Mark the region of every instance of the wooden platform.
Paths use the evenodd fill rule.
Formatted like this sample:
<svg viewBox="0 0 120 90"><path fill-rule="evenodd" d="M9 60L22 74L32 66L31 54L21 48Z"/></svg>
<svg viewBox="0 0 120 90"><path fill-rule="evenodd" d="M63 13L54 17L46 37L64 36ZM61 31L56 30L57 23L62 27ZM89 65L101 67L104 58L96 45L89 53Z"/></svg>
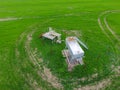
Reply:
<svg viewBox="0 0 120 90"><path fill-rule="evenodd" d="M81 62L76 61L78 60L72 60L71 62L71 58L68 50L64 50L62 51L63 57L66 57L66 62L68 65L68 71L72 71L74 67L80 64L84 65L82 64L84 64L82 60L81 61Z"/></svg>

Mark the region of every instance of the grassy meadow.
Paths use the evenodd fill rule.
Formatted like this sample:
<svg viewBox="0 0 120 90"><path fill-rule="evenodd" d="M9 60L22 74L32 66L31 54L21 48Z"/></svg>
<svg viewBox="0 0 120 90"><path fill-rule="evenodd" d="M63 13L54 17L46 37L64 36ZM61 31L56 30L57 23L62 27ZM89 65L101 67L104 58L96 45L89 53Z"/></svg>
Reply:
<svg viewBox="0 0 120 90"><path fill-rule="evenodd" d="M59 1L53 0L4 0L6 1L0 0L0 37L1 35L0 42L0 90L56 90L60 89L67 90L77 90L76 88L80 89L80 88L84 90L88 85L89 89L97 89L97 85L103 81L107 81L98 89L107 90L119 90L120 88L120 44L120 1L116 0L115 1L111 0L57 0ZM80 65L76 66L72 72L67 72L67 65L65 59L62 55L61 50L65 49L65 42L62 42L62 44L51 43L51 41L46 39L39 38L40 35L45 32L48 31L48 27L52 27L58 32L62 34L62 41L68 36L76 36L80 39L87 45L89 49L87 50L83 48L85 52L85 56L83 59L86 64L82 66ZM5 21L6 17L7 19L12 18L10 19ZM55 85L56 82L60 84ZM13 18L16 18L16 20L12 19Z"/></svg>

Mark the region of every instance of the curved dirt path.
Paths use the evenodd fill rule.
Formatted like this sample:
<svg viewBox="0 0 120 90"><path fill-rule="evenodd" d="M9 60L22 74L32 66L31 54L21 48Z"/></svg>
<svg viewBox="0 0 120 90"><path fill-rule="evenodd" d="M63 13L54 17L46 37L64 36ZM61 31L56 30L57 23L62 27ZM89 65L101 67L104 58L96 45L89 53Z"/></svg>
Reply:
<svg viewBox="0 0 120 90"><path fill-rule="evenodd" d="M111 14L112 13L120 13L120 10L107 10L109 11L105 11L100 14L98 18L98 23L103 33L110 39L110 37L108 33L106 31L104 27L102 22L101 17L105 17L102 19L104 19L104 23L106 27L109 31L114 37L116 40L120 41L119 37L115 34L115 33L110 27L108 24L108 23L106 19L107 15Z"/></svg>
<svg viewBox="0 0 120 90"><path fill-rule="evenodd" d="M120 39L116 34L110 27L108 24L108 23L106 19L108 17L104 17L104 22L107 28L116 39L116 40L120 41Z"/></svg>
<svg viewBox="0 0 120 90"><path fill-rule="evenodd" d="M52 86L57 89L62 89L63 87L57 77L52 74L50 70L46 67L44 65L43 69L43 73L40 72L42 71L38 71L38 73L42 78L42 79L47 81L47 82L51 83ZM31 50L31 48L30 43L32 39L32 35L34 34L34 31L33 31L28 34L27 39L25 43L25 48L28 55L30 59L34 64L35 66L36 64L39 68L40 70L41 68L41 67L39 63L41 62L37 62L41 60L37 60L40 58L38 57L35 55L34 56L34 51ZM41 61L42 63L42 60Z"/></svg>
<svg viewBox="0 0 120 90"><path fill-rule="evenodd" d="M20 19L21 18L0 18L0 22L7 21L12 21Z"/></svg>
<svg viewBox="0 0 120 90"><path fill-rule="evenodd" d="M19 38L18 43L19 45L23 40L23 38L27 36L27 38L24 44L25 44L24 48L25 46L25 50L28 56L32 63L36 66L38 66L39 70L38 71L38 75L44 80L51 84L54 88L62 90L60 89L63 89L63 87L58 78L54 75L52 73L47 67L43 66L43 70L41 69L41 65L38 63L42 63L42 59L40 58L36 55L37 49L36 50L32 50L30 43L31 43L32 37L32 35L37 31L34 29L28 32L27 31L23 32L20 36L20 40ZM52 20L49 20L44 22L43 23L41 26L51 21ZM19 52L18 49L17 52ZM41 70L43 71L40 71Z"/></svg>

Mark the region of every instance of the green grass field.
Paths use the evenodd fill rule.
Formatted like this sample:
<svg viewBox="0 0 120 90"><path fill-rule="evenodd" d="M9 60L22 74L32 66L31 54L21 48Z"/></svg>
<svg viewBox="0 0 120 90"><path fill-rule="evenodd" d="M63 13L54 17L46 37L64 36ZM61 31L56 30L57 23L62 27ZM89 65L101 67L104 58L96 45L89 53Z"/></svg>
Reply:
<svg viewBox="0 0 120 90"><path fill-rule="evenodd" d="M0 0L0 37L1 35L0 42L0 90L61 90L119 90L120 88L120 22L119 24L120 18L120 1L116 0L115 1L111 0L57 0L59 1L53 0L6 0L4 1ZM81 66L81 65L76 66L72 72L67 72L67 65L65 59L62 55L61 50L65 49L65 43L60 44L52 43L48 40L40 38L38 37L44 32L48 31L48 27L52 27L58 32L62 34L63 41L67 36L76 36L80 39L89 47L88 51L83 48L85 52L85 56L84 59L85 65Z"/></svg>

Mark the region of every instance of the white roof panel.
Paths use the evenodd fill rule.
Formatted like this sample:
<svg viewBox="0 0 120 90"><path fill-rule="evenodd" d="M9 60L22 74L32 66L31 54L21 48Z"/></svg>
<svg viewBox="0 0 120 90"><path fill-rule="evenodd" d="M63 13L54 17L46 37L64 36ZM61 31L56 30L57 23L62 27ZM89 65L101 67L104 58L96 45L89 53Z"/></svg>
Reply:
<svg viewBox="0 0 120 90"><path fill-rule="evenodd" d="M79 54L84 53L84 52L80 46L77 41L71 41L73 42L68 42L68 43L73 54L74 55L75 55Z"/></svg>
<svg viewBox="0 0 120 90"><path fill-rule="evenodd" d="M72 38L67 38L67 43L73 55L78 55L78 54L84 53L84 52L75 38L72 39ZM70 39L71 39L71 40Z"/></svg>

